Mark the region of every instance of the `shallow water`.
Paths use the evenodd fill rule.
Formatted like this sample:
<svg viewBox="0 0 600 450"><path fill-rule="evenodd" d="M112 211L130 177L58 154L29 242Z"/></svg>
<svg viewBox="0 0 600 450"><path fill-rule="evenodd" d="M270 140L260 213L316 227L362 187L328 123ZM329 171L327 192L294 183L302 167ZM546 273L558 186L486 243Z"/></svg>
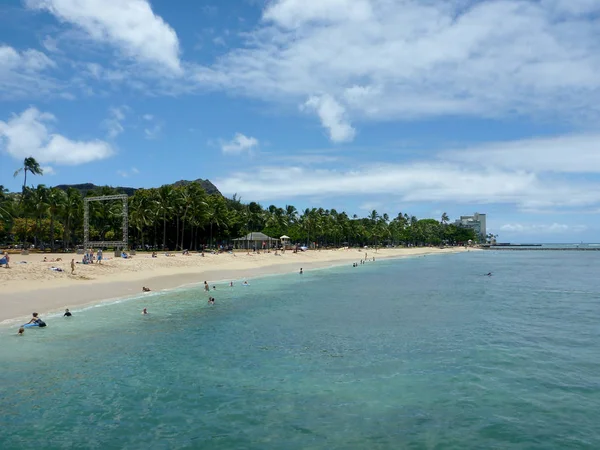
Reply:
<svg viewBox="0 0 600 450"><path fill-rule="evenodd" d="M46 317L48 328L27 330L25 337L14 336L16 328L0 329L0 448L153 448L254 449L539 448L600 448L600 281L598 277L600 254L560 252L475 252L370 263L356 268L347 267L251 280L251 286L217 287L215 307L206 305L207 295L198 288L148 294L129 301L75 311L73 318ZM147 317L139 313L144 306L151 312ZM492 270L494 277L482 276Z"/></svg>

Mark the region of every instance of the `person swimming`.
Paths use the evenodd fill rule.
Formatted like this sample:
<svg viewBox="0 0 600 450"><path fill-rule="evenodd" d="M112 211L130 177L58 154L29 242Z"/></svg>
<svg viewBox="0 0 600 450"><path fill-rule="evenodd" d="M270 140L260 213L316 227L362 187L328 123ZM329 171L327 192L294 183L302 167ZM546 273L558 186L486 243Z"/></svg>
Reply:
<svg viewBox="0 0 600 450"><path fill-rule="evenodd" d="M36 312L32 313L32 319L25 325L34 323L38 325L38 327L45 327L46 325L44 321L40 318L39 319L38 314L39 313Z"/></svg>
<svg viewBox="0 0 600 450"><path fill-rule="evenodd" d="M62 316L65 317L71 317L72 315L73 314L69 311L68 307L65 311L64 315Z"/></svg>

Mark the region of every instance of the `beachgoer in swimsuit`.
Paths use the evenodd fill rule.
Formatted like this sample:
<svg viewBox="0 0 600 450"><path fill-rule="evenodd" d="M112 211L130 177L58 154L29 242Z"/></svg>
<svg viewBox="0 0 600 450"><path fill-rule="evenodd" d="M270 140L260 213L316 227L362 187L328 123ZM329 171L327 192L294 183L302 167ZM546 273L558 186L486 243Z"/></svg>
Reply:
<svg viewBox="0 0 600 450"><path fill-rule="evenodd" d="M38 324L39 327L43 327L47 325L38 317L38 313L37 312L33 312L35 313L32 313L32 319L26 324L30 324L34 323Z"/></svg>

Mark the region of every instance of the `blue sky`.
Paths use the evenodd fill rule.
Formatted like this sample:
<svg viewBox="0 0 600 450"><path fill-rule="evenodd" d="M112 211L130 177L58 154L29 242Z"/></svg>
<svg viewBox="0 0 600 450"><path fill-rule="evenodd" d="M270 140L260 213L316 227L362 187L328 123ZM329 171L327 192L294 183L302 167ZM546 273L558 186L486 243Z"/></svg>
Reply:
<svg viewBox="0 0 600 450"><path fill-rule="evenodd" d="M45 175L30 181L50 185L87 182L138 187L155 187L181 179L209 178L224 193L268 205L323 206L362 215L373 209L393 215L400 211L422 217L438 217L446 211L452 218L477 211L488 213L488 230L500 235L501 242L599 242L597 221L600 204L600 3L596 0L402 0L235 0L180 2L159 0L5 0L0 3L0 184L18 191L21 181L11 176L25 156L35 156L45 169Z"/></svg>

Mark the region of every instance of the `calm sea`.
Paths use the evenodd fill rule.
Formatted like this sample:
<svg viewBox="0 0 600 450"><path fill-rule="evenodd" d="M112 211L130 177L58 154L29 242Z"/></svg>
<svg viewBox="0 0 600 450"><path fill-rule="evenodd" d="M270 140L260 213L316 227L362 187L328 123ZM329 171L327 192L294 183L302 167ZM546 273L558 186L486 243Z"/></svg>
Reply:
<svg viewBox="0 0 600 450"><path fill-rule="evenodd" d="M491 251L387 261L252 280L250 287L218 285L215 306L209 307L200 288L179 290L77 311L72 318L46 317L48 328L27 330L24 337L15 337L16 327L0 329L0 449L40 448L133 449L550 449L600 449L600 252L497 252ZM139 314L147 306L150 316Z"/></svg>

